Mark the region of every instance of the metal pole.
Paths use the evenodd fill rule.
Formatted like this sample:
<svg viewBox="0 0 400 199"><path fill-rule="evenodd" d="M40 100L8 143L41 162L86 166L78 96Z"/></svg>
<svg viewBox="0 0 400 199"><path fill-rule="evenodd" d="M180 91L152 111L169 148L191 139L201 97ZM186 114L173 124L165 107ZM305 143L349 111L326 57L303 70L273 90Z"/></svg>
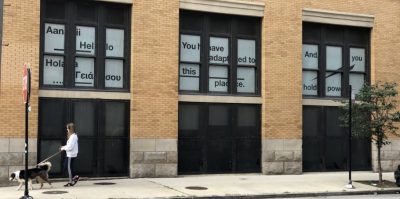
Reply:
<svg viewBox="0 0 400 199"><path fill-rule="evenodd" d="M348 150L348 162L349 178L349 182L347 186L347 188L351 188L350 189L354 188L352 184L352 178L351 174L352 170L352 133L352 87L353 86L349 85L349 121L349 125L348 142L349 145Z"/></svg>
<svg viewBox="0 0 400 199"><path fill-rule="evenodd" d="M29 106L27 101L25 104L25 177L25 187L24 198L29 198L28 181L28 108Z"/></svg>
<svg viewBox="0 0 400 199"><path fill-rule="evenodd" d="M25 173L24 171L25 187L24 196L19 199L31 199L34 197L29 196L28 183L28 115L29 109L30 87L31 73L29 68L27 71L27 98L25 104Z"/></svg>

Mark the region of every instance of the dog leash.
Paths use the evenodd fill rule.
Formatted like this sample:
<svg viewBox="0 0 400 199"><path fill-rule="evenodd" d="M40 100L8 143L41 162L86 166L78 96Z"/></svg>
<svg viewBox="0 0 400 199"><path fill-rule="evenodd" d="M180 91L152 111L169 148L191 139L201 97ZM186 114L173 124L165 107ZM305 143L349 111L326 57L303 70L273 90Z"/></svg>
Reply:
<svg viewBox="0 0 400 199"><path fill-rule="evenodd" d="M47 161L52 158L58 154L62 152L63 151L59 151L55 153L49 157L37 164L36 166Z"/></svg>

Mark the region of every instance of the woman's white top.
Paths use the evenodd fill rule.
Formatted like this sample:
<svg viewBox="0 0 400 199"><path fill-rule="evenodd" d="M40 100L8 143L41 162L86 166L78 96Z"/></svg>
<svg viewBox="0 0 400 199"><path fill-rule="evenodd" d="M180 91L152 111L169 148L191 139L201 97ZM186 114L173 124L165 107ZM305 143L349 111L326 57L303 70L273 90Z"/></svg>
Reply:
<svg viewBox="0 0 400 199"><path fill-rule="evenodd" d="M77 157L78 151L78 137L75 132L69 138L67 141L66 145L61 147L61 150L65 150L66 152L67 157Z"/></svg>

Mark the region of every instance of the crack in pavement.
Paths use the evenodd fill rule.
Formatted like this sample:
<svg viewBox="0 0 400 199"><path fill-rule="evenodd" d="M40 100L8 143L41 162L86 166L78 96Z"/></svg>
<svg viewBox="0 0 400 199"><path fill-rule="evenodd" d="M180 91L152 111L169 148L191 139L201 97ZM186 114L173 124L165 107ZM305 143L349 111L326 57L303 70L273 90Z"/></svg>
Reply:
<svg viewBox="0 0 400 199"><path fill-rule="evenodd" d="M174 188L168 186L157 182L151 180L145 179L146 180L153 183L164 187L175 191L190 197L194 197L194 195L189 194L178 190Z"/></svg>

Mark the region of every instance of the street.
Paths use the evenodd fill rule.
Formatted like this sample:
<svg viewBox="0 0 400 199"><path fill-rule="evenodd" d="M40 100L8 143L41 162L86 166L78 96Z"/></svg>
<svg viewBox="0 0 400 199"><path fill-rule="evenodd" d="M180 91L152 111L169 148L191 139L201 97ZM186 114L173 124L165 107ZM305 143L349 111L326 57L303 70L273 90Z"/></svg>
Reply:
<svg viewBox="0 0 400 199"><path fill-rule="evenodd" d="M382 194L378 195L360 195L342 196L327 196L309 197L291 198L286 198L289 199L326 199L374 199L378 198L393 199L397 198L396 199L400 197L400 194Z"/></svg>

